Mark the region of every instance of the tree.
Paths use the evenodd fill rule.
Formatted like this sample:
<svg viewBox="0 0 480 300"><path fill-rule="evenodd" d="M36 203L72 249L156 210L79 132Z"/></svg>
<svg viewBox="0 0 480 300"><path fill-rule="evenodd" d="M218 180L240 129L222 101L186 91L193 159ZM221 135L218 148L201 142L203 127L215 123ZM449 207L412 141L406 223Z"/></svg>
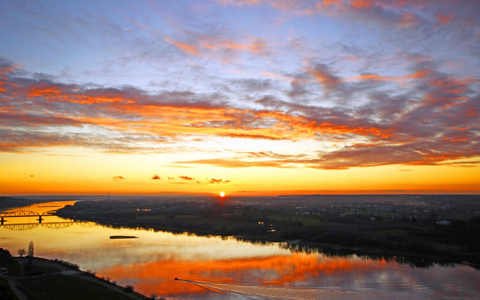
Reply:
<svg viewBox="0 0 480 300"><path fill-rule="evenodd" d="M132 285L128 285L124 288L127 293L132 293L134 291L134 287Z"/></svg>
<svg viewBox="0 0 480 300"><path fill-rule="evenodd" d="M33 257L34 255L34 246L33 241L30 241L28 247L28 255L29 257Z"/></svg>
<svg viewBox="0 0 480 300"><path fill-rule="evenodd" d="M30 241L28 247L28 269L31 269L32 267L32 262L34 254L34 246L33 241Z"/></svg>
<svg viewBox="0 0 480 300"><path fill-rule="evenodd" d="M18 253L20 256L21 257L22 257L28 252L24 249L18 249Z"/></svg>

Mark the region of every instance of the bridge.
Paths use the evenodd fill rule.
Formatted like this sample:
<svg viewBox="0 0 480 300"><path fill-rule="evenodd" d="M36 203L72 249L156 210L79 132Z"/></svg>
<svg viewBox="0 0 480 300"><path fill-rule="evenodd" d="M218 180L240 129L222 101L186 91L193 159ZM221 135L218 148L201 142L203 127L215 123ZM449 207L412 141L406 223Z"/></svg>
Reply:
<svg viewBox="0 0 480 300"><path fill-rule="evenodd" d="M16 211L7 212L0 215L0 225L4 225L5 220L6 218L25 217L38 217L39 224L40 223L42 223L43 219L48 216L53 216L56 212L56 210L52 210L41 213L33 212L35 211L23 210L14 210Z"/></svg>
<svg viewBox="0 0 480 300"><path fill-rule="evenodd" d="M32 223L10 224L0 225L0 229L2 227L9 230L29 230L40 226L43 227L51 229L60 229L64 228L69 227L75 224L83 226L88 226L93 222L81 221L71 221L67 222L54 222Z"/></svg>

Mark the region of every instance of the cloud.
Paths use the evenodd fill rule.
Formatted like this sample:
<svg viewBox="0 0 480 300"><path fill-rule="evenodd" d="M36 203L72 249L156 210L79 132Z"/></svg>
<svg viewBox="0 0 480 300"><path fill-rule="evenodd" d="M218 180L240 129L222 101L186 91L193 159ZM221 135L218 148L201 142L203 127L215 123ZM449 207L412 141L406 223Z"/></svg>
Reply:
<svg viewBox="0 0 480 300"><path fill-rule="evenodd" d="M201 160L181 161L172 162L175 164L196 164L203 165L201 164L210 165L226 168L235 168L258 167L264 167L287 168L292 168L293 166L287 164L293 163L297 163L297 161L285 161L287 160L280 161L270 160L262 161L246 160L243 158L219 158L217 159L205 159Z"/></svg>
<svg viewBox="0 0 480 300"><path fill-rule="evenodd" d="M307 72L320 83L325 91L329 92L338 91L341 86L340 79L332 73L329 69L327 65L319 63L314 63L307 68Z"/></svg>
<svg viewBox="0 0 480 300"><path fill-rule="evenodd" d="M154 174L151 179L154 180L161 180L161 177L159 175L155 174Z"/></svg>
<svg viewBox="0 0 480 300"><path fill-rule="evenodd" d="M420 24L421 23L421 19L416 14L407 12L402 14L397 22L397 23L400 28L404 28L413 27Z"/></svg>
<svg viewBox="0 0 480 300"><path fill-rule="evenodd" d="M113 179L115 181L125 180L126 179L122 176L118 175L119 176L114 176Z"/></svg>
<svg viewBox="0 0 480 300"><path fill-rule="evenodd" d="M392 30L397 29L408 31L413 28L422 28L413 34L428 39L432 37L431 30L438 30L440 25L451 30L456 34L461 31L470 37L478 34L476 29L480 24L478 17L480 9L476 0L462 0L458 1L450 0L441 1L433 0L408 0L394 1L372 0L331 0L317 1L309 0L301 1L271 0L255 1L236 1L234 6L251 6L268 5L288 18L303 17L315 18L320 15L339 20L345 20L351 24L355 23L362 27L369 24L376 29L385 29L391 34ZM231 2L227 0L216 0L225 6L232 6ZM399 40L404 43L404 38Z"/></svg>
<svg viewBox="0 0 480 300"><path fill-rule="evenodd" d="M179 178L186 181L193 181L194 179L193 177L185 176L178 176L178 178Z"/></svg>
<svg viewBox="0 0 480 300"><path fill-rule="evenodd" d="M404 82L408 80L412 80L427 77L431 71L427 70L419 70L413 74L409 74L401 76L383 76L376 74L365 74L357 76L345 78L341 79L341 81L354 81L358 80L371 81L379 81Z"/></svg>
<svg viewBox="0 0 480 300"><path fill-rule="evenodd" d="M266 58L276 51L268 43L266 39L251 35L246 36L240 33L225 29L221 32L208 27L206 28L200 27L195 30L178 28L185 37L183 43L169 36L163 36L162 40L174 46L182 52L188 55L203 59L208 59L221 62L223 64L230 64L236 62L243 57L262 58ZM147 29L152 35L153 29Z"/></svg>
<svg viewBox="0 0 480 300"><path fill-rule="evenodd" d="M177 48L186 53L192 55L199 57L201 57L201 56L197 47L196 46L183 43L177 41L169 37L164 37L164 40L176 46Z"/></svg>
<svg viewBox="0 0 480 300"><path fill-rule="evenodd" d="M443 25L444 25L451 22L453 19L454 15L452 14L451 14L440 13L436 15L436 18L438 22L439 23Z"/></svg>
<svg viewBox="0 0 480 300"><path fill-rule="evenodd" d="M301 154L287 157L265 152L261 154L244 153L237 157L182 161L174 164L207 164L228 168L251 167L275 167L282 168L303 167L335 169L393 164L414 165L425 164L432 165L446 163L453 160L479 157L480 99L478 92L478 76L462 76L445 72L444 67L425 55L406 55L399 58L406 66L403 75L389 76L368 72L344 76L330 65L319 63L311 58L297 75L288 77L304 79L302 83L294 83L305 88L305 101L296 101L288 86L277 93L275 79L246 78L225 80L220 86L232 86L209 93L190 90L164 90L148 91L128 86L111 87L88 84L68 84L47 76L35 77L5 59L0 60L0 85L2 89L0 103L0 152L40 151L44 148L61 146L84 147L111 153L174 153L180 151L199 151L184 145L193 141L200 143L208 138L266 140L271 142L308 140L321 141L341 141L341 145L329 152L318 151L316 156ZM327 96L316 95L311 85L320 85ZM244 93L249 95L249 102L233 101ZM340 103L336 98L348 98ZM257 98L250 93L259 93ZM335 98L328 103L330 96Z"/></svg>
<svg viewBox="0 0 480 300"><path fill-rule="evenodd" d="M207 178L207 182L210 184L229 184L230 182L230 180L228 179L224 180L226 179L212 178Z"/></svg>

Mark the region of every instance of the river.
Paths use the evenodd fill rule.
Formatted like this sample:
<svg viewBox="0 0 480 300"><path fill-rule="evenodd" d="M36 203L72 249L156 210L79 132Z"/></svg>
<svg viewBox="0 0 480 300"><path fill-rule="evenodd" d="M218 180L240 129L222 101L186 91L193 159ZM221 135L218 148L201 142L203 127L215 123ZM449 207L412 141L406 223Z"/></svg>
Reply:
<svg viewBox="0 0 480 300"><path fill-rule="evenodd" d="M275 243L260 245L238 241L233 238L206 237L141 230L110 228L90 222L76 222L46 215L39 224L38 217L6 217L0 228L0 247L10 250L13 255L17 255L18 249L27 249L30 241L34 243L36 256L65 260L79 265L82 270L88 270L123 285L133 285L135 290L148 296L156 294L167 299L370 299L447 299L453 298L480 299L480 272L469 266L459 265L448 267L436 265L423 269L392 261L368 259L356 256L342 257L333 257L318 253L292 252ZM58 209L76 201L33 204L27 207L17 208L9 211L32 211L39 214ZM137 236L133 239L109 239L113 235Z"/></svg>

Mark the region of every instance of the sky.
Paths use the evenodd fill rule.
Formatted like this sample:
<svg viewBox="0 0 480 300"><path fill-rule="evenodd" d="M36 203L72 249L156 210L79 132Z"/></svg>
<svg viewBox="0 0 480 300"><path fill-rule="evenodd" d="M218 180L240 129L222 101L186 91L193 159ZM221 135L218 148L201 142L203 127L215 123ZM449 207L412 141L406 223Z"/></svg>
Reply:
<svg viewBox="0 0 480 300"><path fill-rule="evenodd" d="M480 7L477 0L233 0L177 1L6 1L0 2L0 195L49 194L167 194L175 193L245 195L348 193L480 193Z"/></svg>

